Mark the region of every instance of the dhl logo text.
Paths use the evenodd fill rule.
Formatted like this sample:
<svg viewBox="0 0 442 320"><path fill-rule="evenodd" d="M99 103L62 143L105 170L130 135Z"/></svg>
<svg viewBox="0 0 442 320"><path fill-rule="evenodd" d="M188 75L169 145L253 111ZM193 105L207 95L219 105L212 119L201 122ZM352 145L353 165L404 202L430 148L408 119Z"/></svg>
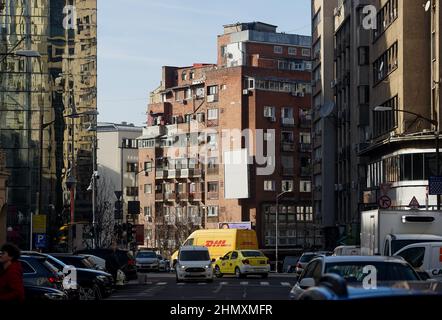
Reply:
<svg viewBox="0 0 442 320"><path fill-rule="evenodd" d="M226 240L215 240L217 241L207 240L204 246L209 247L224 247L229 246L226 244Z"/></svg>

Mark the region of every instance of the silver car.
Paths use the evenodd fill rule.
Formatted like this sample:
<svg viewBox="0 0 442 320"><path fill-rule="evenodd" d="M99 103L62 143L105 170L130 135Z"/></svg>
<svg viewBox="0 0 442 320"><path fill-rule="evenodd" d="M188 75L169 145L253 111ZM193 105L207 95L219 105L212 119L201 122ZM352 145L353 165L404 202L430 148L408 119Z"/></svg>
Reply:
<svg viewBox="0 0 442 320"><path fill-rule="evenodd" d="M142 272L140 273L153 271L154 272L158 272L160 267L160 262L157 255L154 251L148 250L146 251L139 251L136 256L136 264L137 272Z"/></svg>

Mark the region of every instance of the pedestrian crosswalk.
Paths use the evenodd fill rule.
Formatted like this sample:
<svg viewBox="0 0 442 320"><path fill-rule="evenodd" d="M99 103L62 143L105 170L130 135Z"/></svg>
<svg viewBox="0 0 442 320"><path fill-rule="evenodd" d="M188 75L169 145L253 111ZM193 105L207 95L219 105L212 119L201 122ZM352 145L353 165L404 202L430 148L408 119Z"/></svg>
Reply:
<svg viewBox="0 0 442 320"><path fill-rule="evenodd" d="M292 287L295 283L285 282L278 282L260 281L256 282L246 281L236 282L238 281L226 281L216 282L211 283L203 282L182 282L178 283L172 282L152 282L140 283L140 285L155 286L161 287L162 286L176 286L180 287L187 286L245 286L273 286Z"/></svg>

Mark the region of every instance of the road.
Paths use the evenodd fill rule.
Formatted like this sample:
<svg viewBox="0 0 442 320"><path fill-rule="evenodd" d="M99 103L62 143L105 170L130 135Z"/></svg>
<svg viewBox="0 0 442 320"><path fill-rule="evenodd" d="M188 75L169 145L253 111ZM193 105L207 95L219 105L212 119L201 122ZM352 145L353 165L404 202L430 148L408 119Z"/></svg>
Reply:
<svg viewBox="0 0 442 320"><path fill-rule="evenodd" d="M131 281L123 288L116 291L108 300L287 300L289 292L295 283L295 276L288 274L270 274L266 280L259 277L250 277L243 279L227 276L219 279L215 279L213 283L198 283L196 282L176 283L175 273L162 274L148 273L146 277L141 283L137 281Z"/></svg>

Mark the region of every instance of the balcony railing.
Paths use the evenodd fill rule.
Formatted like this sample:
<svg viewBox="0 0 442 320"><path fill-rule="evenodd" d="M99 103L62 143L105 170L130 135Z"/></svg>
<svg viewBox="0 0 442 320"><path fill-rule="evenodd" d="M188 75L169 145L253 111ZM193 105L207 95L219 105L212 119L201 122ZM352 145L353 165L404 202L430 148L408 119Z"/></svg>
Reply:
<svg viewBox="0 0 442 320"><path fill-rule="evenodd" d="M208 103L217 102L219 98L218 94L213 94L211 95L207 95L207 101Z"/></svg>
<svg viewBox="0 0 442 320"><path fill-rule="evenodd" d="M164 196L164 200L167 201L174 201L172 202L176 201L176 194L174 193L165 193Z"/></svg>
<svg viewBox="0 0 442 320"><path fill-rule="evenodd" d="M157 169L156 173L155 174L155 178L158 179L166 179L167 177L167 171L165 171L162 169Z"/></svg>
<svg viewBox="0 0 442 320"><path fill-rule="evenodd" d="M156 202L160 202L164 201L164 197L163 193L156 193L155 196L155 200Z"/></svg>
<svg viewBox="0 0 442 320"><path fill-rule="evenodd" d="M189 198L189 194L184 192L183 193L179 193L177 196L177 201L188 201Z"/></svg>
<svg viewBox="0 0 442 320"><path fill-rule="evenodd" d="M189 193L189 201L202 201L203 199L203 193L199 192L195 192L193 193Z"/></svg>
<svg viewBox="0 0 442 320"><path fill-rule="evenodd" d="M216 167L208 168L207 170L207 174L210 175L218 175L219 173L219 168L218 166Z"/></svg>

